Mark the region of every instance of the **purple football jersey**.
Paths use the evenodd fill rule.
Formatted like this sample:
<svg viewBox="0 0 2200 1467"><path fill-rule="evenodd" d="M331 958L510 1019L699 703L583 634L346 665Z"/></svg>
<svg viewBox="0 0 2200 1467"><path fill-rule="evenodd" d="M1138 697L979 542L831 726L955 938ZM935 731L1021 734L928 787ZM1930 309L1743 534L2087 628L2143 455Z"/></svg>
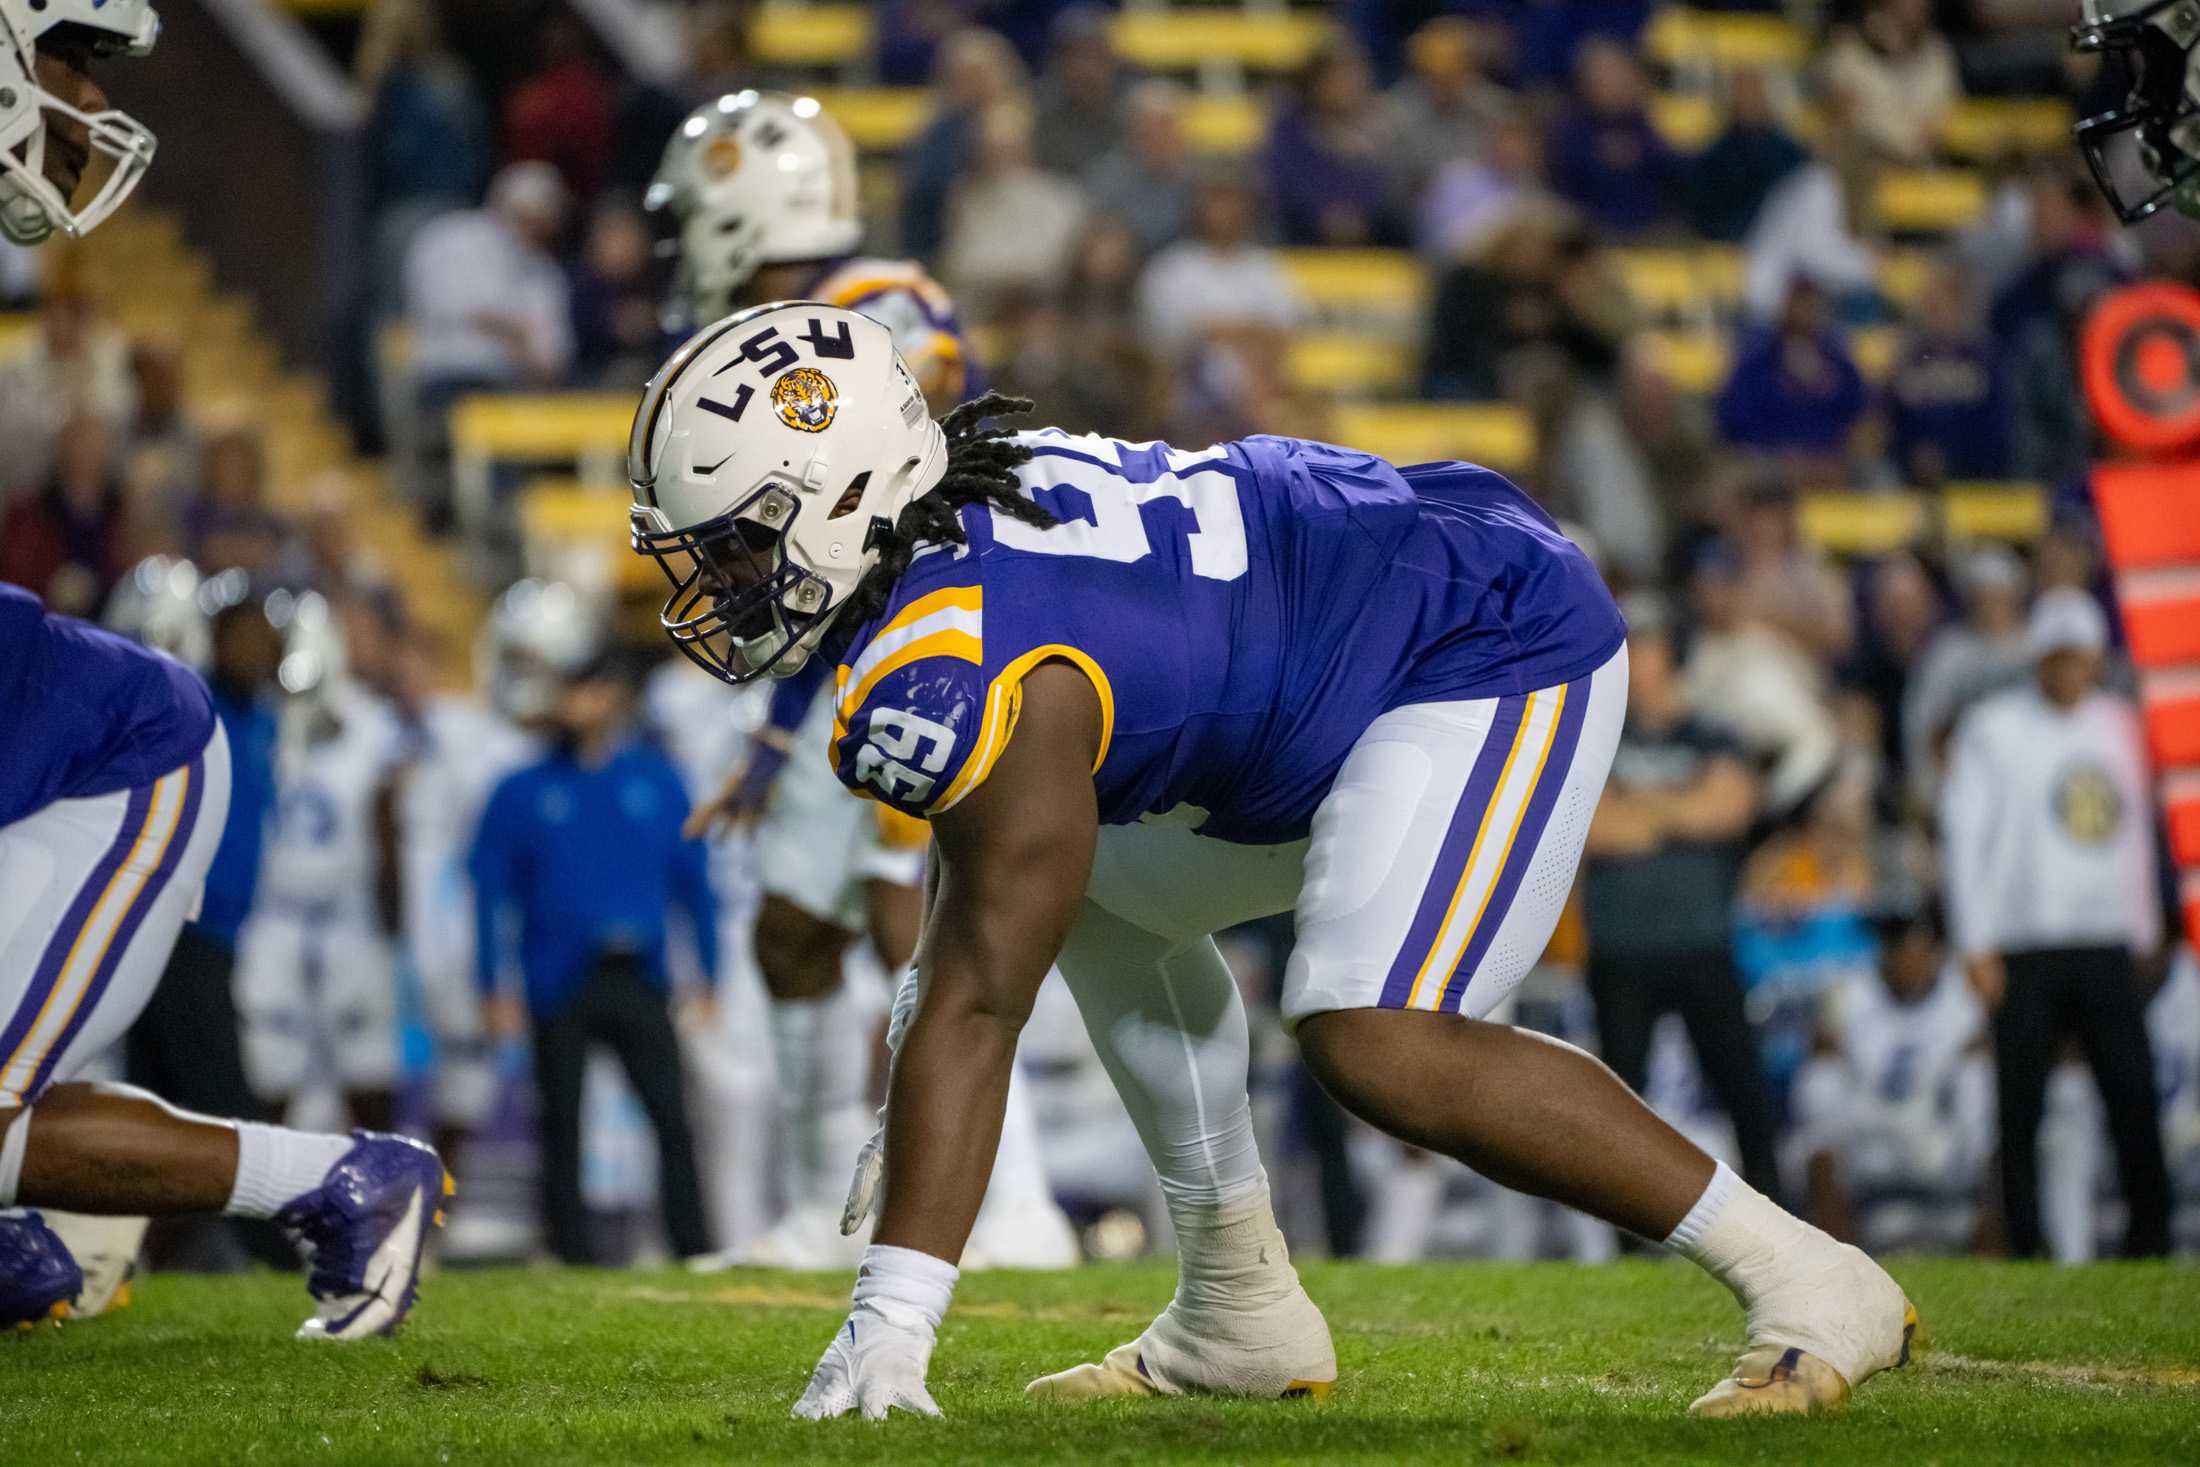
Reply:
<svg viewBox="0 0 2200 1467"><path fill-rule="evenodd" d="M1101 819L1118 824L1189 807L1202 834L1261 844L1301 838L1350 749L1378 714L1406 704L1503 696L1564 683L1597 669L1624 641L1624 623L1594 568L1540 507L1496 472L1456 462L1398 468L1363 452L1302 440L1262 436L1193 451L1049 431L1020 435L1034 457L1017 472L1025 492L1063 522L1041 529L972 506L962 511L969 544L920 551L882 614L856 630L836 672L835 768L848 786L921 818L950 808L985 779L1015 726L1024 674L1046 659L1069 660L1089 675L1103 703L1102 751L1095 773Z"/></svg>

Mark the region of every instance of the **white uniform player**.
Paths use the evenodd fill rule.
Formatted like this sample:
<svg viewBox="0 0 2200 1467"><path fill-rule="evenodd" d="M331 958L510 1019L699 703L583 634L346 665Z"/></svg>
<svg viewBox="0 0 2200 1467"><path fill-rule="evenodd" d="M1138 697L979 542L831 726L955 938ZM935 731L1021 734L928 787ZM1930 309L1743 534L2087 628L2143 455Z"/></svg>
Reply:
<svg viewBox="0 0 2200 1467"><path fill-rule="evenodd" d="M2200 961L2189 944L2180 944L2168 975L2148 1007L2148 1025L2155 1062L2161 1122L2172 1188L2172 1235L2178 1252L2200 1253Z"/></svg>
<svg viewBox="0 0 2200 1467"><path fill-rule="evenodd" d="M1864 1247L1879 1250L1961 1252L1968 1247L1977 1223L1979 1201L1994 1143L1993 1089L1984 1010L1959 973L1950 967L1920 996L1904 999L1877 976L1845 978L1828 996L1821 1028L1821 1052L1805 1067L1796 1087L1797 1128L1806 1154L1830 1157Z"/></svg>
<svg viewBox="0 0 2200 1467"><path fill-rule="evenodd" d="M863 934L889 976L910 960L919 926L926 833L922 823L847 795L827 758L833 719L821 662L776 690L764 730L712 808L738 822L759 818L753 854L761 895L753 946L766 988L786 1163L788 1212L781 1225L741 1255L748 1261L792 1267L852 1266L861 1248L838 1231L844 1168L871 1127L866 1089L880 988L848 996L841 969L857 934ZM952 406L971 388L971 351L947 293L915 262L861 257L852 147L813 98L743 91L699 107L674 135L645 202L677 236L676 305L699 323L761 301L804 298L854 310L886 326L935 412ZM973 1255L1015 1266L1056 1267L1076 1262L1075 1236L1047 1190L1029 1104L1018 1089Z"/></svg>
<svg viewBox="0 0 2200 1467"><path fill-rule="evenodd" d="M278 761L276 811L250 916L240 934L237 988L248 1080L265 1100L289 1103L315 1081L331 1083L355 1104L386 1104L397 1074L394 948L376 899L383 855L373 816L376 798L401 751L400 727L386 702L341 680L320 697L287 708L284 744Z"/></svg>

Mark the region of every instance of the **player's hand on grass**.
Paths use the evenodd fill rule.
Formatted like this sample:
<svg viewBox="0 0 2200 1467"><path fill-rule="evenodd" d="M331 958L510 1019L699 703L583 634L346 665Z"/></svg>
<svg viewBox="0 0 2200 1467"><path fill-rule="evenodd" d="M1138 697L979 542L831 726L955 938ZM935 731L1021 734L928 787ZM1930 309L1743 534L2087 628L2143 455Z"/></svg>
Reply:
<svg viewBox="0 0 2200 1467"><path fill-rule="evenodd" d="M938 1418L942 1413L926 1387L926 1375L935 1337L929 1328L896 1322L872 1304L859 1302L821 1359L805 1392L791 1409L795 1419L824 1420L859 1412L868 1420L884 1420L894 1409Z"/></svg>

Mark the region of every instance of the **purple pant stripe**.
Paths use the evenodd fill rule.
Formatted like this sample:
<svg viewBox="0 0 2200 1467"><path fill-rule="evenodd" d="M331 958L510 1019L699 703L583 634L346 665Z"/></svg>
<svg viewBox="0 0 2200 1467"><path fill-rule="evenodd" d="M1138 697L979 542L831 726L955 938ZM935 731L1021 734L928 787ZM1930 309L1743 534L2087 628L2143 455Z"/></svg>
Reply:
<svg viewBox="0 0 2200 1467"><path fill-rule="evenodd" d="M1591 697L1591 681L1584 679L1568 685L1549 752L1487 906L1445 985L1441 1007L1447 1011L1457 1009L1478 966L1502 926L1510 905L1533 860L1552 810L1565 786Z"/></svg>
<svg viewBox="0 0 2200 1467"><path fill-rule="evenodd" d="M27 989L5 1030L0 1032L0 1071L4 1071L13 1061L42 1010L84 926L141 833L151 806L153 787L152 783L132 790L115 838L86 877L46 946Z"/></svg>
<svg viewBox="0 0 2200 1467"><path fill-rule="evenodd" d="M1484 810L1495 796L1497 783L1524 716L1529 695L1516 695L1500 699L1432 869L1411 926L1385 980L1379 1007L1404 1008L1416 977L1438 937L1457 888Z"/></svg>
<svg viewBox="0 0 2200 1467"><path fill-rule="evenodd" d="M119 924L84 995L56 1042L48 1049L29 1087L34 1095L47 1083L70 1045L94 1013L146 915L173 876L193 835L204 784L204 762L202 756L193 759L188 769L182 807L155 870L150 874Z"/></svg>

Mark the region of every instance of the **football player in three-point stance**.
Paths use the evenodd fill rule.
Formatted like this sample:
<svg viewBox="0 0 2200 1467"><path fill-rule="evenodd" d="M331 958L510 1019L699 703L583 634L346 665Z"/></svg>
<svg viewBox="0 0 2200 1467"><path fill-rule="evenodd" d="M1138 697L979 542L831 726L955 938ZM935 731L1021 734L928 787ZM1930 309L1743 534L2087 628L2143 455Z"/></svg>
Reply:
<svg viewBox="0 0 2200 1467"><path fill-rule="evenodd" d="M770 1028L788 1162L790 1210L777 1228L740 1254L745 1262L794 1267L852 1266L861 1252L841 1231L843 1170L872 1128L865 1084L872 1052L868 1033L835 1034L843 958L858 931L865 931L889 975L905 969L917 943L925 826L887 806L850 799L823 756L833 724L821 660L776 687L767 722L747 762L697 814L691 830L760 818L755 854L763 899L755 924L755 952L771 998ZM814 99L752 90L728 95L697 109L673 136L647 201L674 253L674 313L698 324L763 301L798 297L854 310L886 327L929 401L942 411L960 399L974 370L960 324L946 293L914 261L861 258L853 151L846 137ZM1078 1260L1074 1233L1048 1192L1029 1103L1019 1087L972 1251L973 1262L1015 1267L1064 1267ZM788 377L792 419L822 428L832 413L813 377Z"/></svg>
<svg viewBox="0 0 2200 1467"><path fill-rule="evenodd" d="M183 923L194 908L223 828L229 797L229 751L204 684L181 664L67 617L50 614L27 592L0 585L0 858L0 1324L37 1320L75 1300L85 1283L78 1261L38 1208L105 1217L216 1211L274 1219L315 1248L310 1286L320 1306L299 1332L305 1338L350 1339L393 1329L414 1302L421 1249L451 1184L433 1151L405 1139L362 1132L343 1138L187 1115L134 1088L72 1080L88 1062L122 1036L145 1006ZM160 24L147 0L0 0L0 231L19 244L87 232L124 200L151 160L155 140L143 126L112 108L88 70L96 58L149 53Z"/></svg>
<svg viewBox="0 0 2200 1467"><path fill-rule="evenodd" d="M674 580L662 622L681 650L735 683L823 659L834 664L834 756L843 782L930 824L936 851L911 1008L891 1074L880 1219L847 1318L794 1409L801 1417L936 1411L925 1372L992 1161L1019 1030L1050 964L1058 964L1149 1150L1176 1227L1181 1271L1175 1299L1136 1341L1032 1385L1053 1396L1321 1392L1337 1373L1328 1329L1291 1267L1252 1135L1245 1012L1209 934L1255 915L1295 910L1299 935L1282 1004L1309 1066L1343 1104L1389 1133L1667 1244L1729 1285L1745 1308L1747 1345L1733 1373L1695 1404L1702 1414L1823 1409L1906 1356L1915 1317L1900 1287L1868 1257L1795 1219L1675 1133L1589 1055L1484 1018L1544 949L1573 875L1621 725L1627 669L1622 618L1589 563L1532 501L1495 473L1456 462L1405 467L1325 444L1262 436L1197 450L984 426L1030 404L987 396L934 420L888 329L850 310L782 301L712 324L683 345L650 383L631 435L632 542Z"/></svg>

